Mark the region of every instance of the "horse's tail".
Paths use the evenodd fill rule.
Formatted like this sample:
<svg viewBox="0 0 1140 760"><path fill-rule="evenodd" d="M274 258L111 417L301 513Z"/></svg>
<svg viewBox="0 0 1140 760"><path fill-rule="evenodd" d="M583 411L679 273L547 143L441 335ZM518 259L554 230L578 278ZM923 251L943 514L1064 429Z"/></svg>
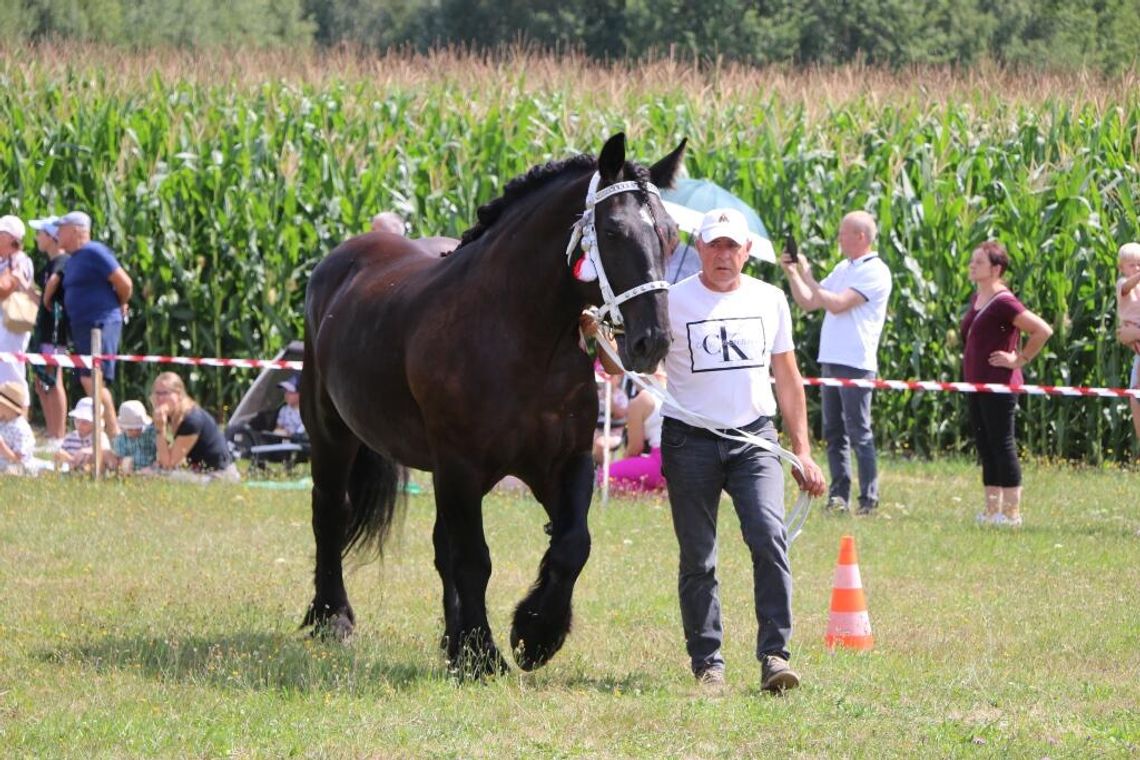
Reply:
<svg viewBox="0 0 1140 760"><path fill-rule="evenodd" d="M352 513L343 552L346 556L354 547L371 556L381 556L385 540L402 507L407 502L404 497L407 478L407 470L387 456L378 453L362 443L351 466L347 491Z"/></svg>

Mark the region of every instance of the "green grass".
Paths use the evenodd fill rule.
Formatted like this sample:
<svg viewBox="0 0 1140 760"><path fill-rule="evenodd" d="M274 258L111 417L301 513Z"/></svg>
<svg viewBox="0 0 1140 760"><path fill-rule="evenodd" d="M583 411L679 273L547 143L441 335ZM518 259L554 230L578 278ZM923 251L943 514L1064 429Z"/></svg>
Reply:
<svg viewBox="0 0 1140 760"><path fill-rule="evenodd" d="M794 659L805 686L781 700L758 693L750 577L735 518L725 503L721 565L730 688L720 699L698 695L687 672L675 601L675 546L664 502L618 500L593 512L594 552L577 588L575 628L564 649L545 670L459 687L447 678L436 645L440 631L437 579L431 564L430 529L434 511L429 494L412 497L405 522L384 563L358 566L348 578L359 634L346 647L310 641L295 630L311 591L312 547L306 493L237 486L200 489L163 483L0 480L0 757L568 757L733 757L755 755L818 757L1126 757L1140 752L1140 565L1136 561L1140 511L1135 472L1027 465L1026 528L1016 533L978 530L973 524L981 493L975 468L957 461L918 462L884 462L882 515L870 520L814 515L791 553L796 583ZM495 566L488 603L498 642L505 646L511 610L533 578L545 539L541 510L527 498L498 494L487 501L486 523ZM871 654L827 653L822 644L839 536L854 533L877 646Z"/></svg>

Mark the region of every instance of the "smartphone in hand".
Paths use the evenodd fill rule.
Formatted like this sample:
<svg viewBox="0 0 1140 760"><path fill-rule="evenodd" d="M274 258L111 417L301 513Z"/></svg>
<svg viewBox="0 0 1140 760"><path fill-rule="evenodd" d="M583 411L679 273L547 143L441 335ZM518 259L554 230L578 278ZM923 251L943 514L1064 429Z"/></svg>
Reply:
<svg viewBox="0 0 1140 760"><path fill-rule="evenodd" d="M786 234L784 251L794 263L798 261L798 247L795 239L790 231Z"/></svg>

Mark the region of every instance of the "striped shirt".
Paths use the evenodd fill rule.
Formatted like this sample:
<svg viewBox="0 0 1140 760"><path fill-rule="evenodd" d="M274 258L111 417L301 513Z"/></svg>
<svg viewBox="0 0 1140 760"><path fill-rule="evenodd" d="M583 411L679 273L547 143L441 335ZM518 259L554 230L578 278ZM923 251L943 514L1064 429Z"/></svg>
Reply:
<svg viewBox="0 0 1140 760"><path fill-rule="evenodd" d="M70 455L73 455L83 449L93 450L93 433L86 436L81 436L77 430L72 430L66 435L61 444L60 449ZM105 451L111 448L109 439L103 433L102 442L102 446Z"/></svg>

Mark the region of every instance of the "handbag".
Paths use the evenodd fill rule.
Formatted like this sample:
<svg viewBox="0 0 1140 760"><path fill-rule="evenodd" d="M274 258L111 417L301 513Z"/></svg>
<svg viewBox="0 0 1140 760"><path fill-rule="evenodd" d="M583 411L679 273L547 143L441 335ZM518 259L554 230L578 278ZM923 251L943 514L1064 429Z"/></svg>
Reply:
<svg viewBox="0 0 1140 760"><path fill-rule="evenodd" d="M18 334L30 332L35 328L39 307L39 303L34 294L26 290L14 290L0 305L3 315L3 324L10 332Z"/></svg>

